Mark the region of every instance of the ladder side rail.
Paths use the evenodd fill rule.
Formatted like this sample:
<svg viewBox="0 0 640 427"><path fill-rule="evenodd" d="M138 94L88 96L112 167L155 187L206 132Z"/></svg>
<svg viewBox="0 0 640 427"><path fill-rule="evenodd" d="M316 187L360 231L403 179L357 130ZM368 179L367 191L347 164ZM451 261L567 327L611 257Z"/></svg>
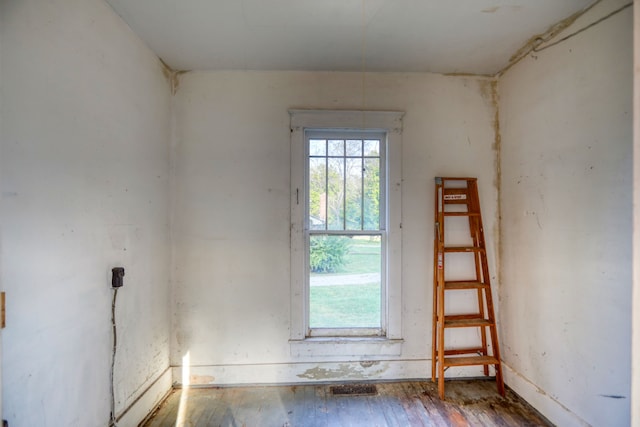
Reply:
<svg viewBox="0 0 640 427"><path fill-rule="evenodd" d="M432 304L433 308L432 315L432 355L431 366L432 382L435 382L436 374L436 362L438 353L437 350L437 317L438 307L437 294L438 290L437 279L437 268L438 246L435 234L438 231L434 230L433 261L434 268L433 277L433 281Z"/></svg>
<svg viewBox="0 0 640 427"><path fill-rule="evenodd" d="M440 396L444 396L444 371L445 341L444 343L445 304L444 300L445 296L444 276L445 266L445 256L444 251L445 237L444 214L444 179L437 186L437 215L438 219L437 240L438 245L437 268L437 288L438 310L437 316L438 318L437 324L438 374L438 387Z"/></svg>
<svg viewBox="0 0 640 427"><path fill-rule="evenodd" d="M434 222L433 269L433 282L432 303L433 307L432 318L432 358L431 363L432 373L432 382L436 382L436 364L439 356L438 355L437 339L438 335L438 312L439 308L438 299L438 268L437 270L439 251L439 242L440 228L438 211L439 201L439 189L438 180L436 177L436 183L434 195Z"/></svg>
<svg viewBox="0 0 640 427"><path fill-rule="evenodd" d="M480 205L477 184L477 180L469 180L467 184L469 194L467 208L469 212L477 213L477 216L469 216L469 222L470 232L474 246L486 249L483 243ZM484 274L482 266L482 259L486 257L486 250L474 252L474 256L476 280L484 284L486 277ZM486 318L484 293L488 290L478 288L477 292L478 312L482 318ZM488 347L487 332L485 327L480 327L481 345L482 349L481 353L484 357L489 355ZM485 376L489 376L489 369L488 365L483 365L483 372Z"/></svg>
<svg viewBox="0 0 640 427"><path fill-rule="evenodd" d="M489 285L485 293L485 298L489 320L491 323L490 331L492 348L492 354L498 362L494 365L496 376L496 380L498 391L503 397L505 395L504 382L502 372L500 351L497 330L497 324L495 316L495 309L493 303L490 275L486 251L486 242L485 244L482 216L479 207L479 197L476 184L476 189L475 194L477 199L479 216L476 218L478 219L479 231L478 235L480 240L479 243L484 250L481 259L482 263L482 273L484 277L484 282Z"/></svg>
<svg viewBox="0 0 640 427"><path fill-rule="evenodd" d="M489 273L487 254L483 228L482 217L480 209L478 191L476 185L475 194L475 205L476 203L479 214L477 218L478 224L478 231L477 235L478 241L478 246L482 248L482 253L479 259L481 260L479 267L481 268L480 272L482 276L482 282L490 286L488 286L486 295L487 309L489 320L495 324L495 313L492 301L490 271Z"/></svg>

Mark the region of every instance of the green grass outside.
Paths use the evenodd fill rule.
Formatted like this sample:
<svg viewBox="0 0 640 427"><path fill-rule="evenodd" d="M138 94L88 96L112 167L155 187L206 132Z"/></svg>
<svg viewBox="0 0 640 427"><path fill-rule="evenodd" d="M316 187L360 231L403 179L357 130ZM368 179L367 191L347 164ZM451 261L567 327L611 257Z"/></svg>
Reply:
<svg viewBox="0 0 640 427"><path fill-rule="evenodd" d="M310 287L310 327L314 328L369 327L380 327L381 306L380 283L364 284L348 284ZM313 273L312 276L323 276L374 273L381 273L381 259L380 255L381 245L379 241L371 241L367 238L363 239L353 238L350 243L349 250L346 256L344 265L333 274L319 274Z"/></svg>
<svg viewBox="0 0 640 427"><path fill-rule="evenodd" d="M332 328L349 327L380 327L380 284L363 284L357 285L313 286L310 291L310 324L311 328L320 327Z"/></svg>

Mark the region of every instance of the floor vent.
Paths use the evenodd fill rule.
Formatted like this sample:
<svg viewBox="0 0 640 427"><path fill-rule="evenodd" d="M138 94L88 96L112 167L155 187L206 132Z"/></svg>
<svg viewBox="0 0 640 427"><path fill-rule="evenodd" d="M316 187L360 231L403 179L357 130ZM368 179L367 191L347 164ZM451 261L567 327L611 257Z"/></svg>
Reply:
<svg viewBox="0 0 640 427"><path fill-rule="evenodd" d="M377 389L375 385L371 384L363 384L361 385L348 385L334 386L330 387L332 395L377 395Z"/></svg>

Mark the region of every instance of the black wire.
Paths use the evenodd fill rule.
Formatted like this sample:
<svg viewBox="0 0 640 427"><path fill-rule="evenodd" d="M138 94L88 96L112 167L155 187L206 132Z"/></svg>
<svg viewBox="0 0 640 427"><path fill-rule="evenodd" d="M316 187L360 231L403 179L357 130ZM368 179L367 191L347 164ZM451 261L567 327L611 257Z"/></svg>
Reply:
<svg viewBox="0 0 640 427"><path fill-rule="evenodd" d="M607 15L584 27L572 33L557 41L547 45L541 48L535 47L531 50L534 52L540 52L546 49L556 45L567 40L584 31L596 25L620 12L629 7L633 5L633 1L615 10ZM548 41L541 38L535 39L542 44Z"/></svg>
<svg viewBox="0 0 640 427"><path fill-rule="evenodd" d="M115 316L116 306L116 300L117 296L118 288L114 288L112 303L111 318L112 325L113 343L111 365L111 415L110 426L117 426L116 422L115 413L115 402L114 379L114 372L116 355L117 347L117 332Z"/></svg>

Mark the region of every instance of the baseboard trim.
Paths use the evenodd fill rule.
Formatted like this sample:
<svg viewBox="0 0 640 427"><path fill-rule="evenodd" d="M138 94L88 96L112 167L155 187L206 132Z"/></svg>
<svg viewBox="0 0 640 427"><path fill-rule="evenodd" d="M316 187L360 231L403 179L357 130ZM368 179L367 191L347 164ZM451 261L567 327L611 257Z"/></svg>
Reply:
<svg viewBox="0 0 640 427"><path fill-rule="evenodd" d="M430 379L431 375L431 362L427 359L418 360L394 360L310 362L271 364L219 365L190 366L188 372L183 372L183 366L172 366L172 375L174 386L184 386L183 378L189 378L189 386L269 385L361 381L380 381ZM482 367L466 367L448 370L446 374L446 378L462 378L483 376Z"/></svg>
<svg viewBox="0 0 640 427"><path fill-rule="evenodd" d="M517 372L504 362L502 363L505 382L509 387L526 401L552 423L559 426L576 427L590 427L590 424L574 413L568 408L558 401L549 395L542 389L536 385L530 380Z"/></svg>
<svg viewBox="0 0 640 427"><path fill-rule="evenodd" d="M128 407L118 414L116 421L118 427L136 427L144 421L172 390L172 369L168 367L152 382L147 387Z"/></svg>
<svg viewBox="0 0 640 427"><path fill-rule="evenodd" d="M271 385L313 383L332 383L358 381L430 380L431 362L427 359L419 360L391 360L300 363L190 366L188 370L189 385L196 387L246 385ZM531 381L503 362L502 365L506 384L550 421L556 425L582 427L590 427L588 423ZM136 427L148 417L174 387L182 387L184 377L183 366L171 366L164 371L135 401L119 414L117 419L118 427ZM446 378L482 377L482 369L477 367L465 367L447 371Z"/></svg>

